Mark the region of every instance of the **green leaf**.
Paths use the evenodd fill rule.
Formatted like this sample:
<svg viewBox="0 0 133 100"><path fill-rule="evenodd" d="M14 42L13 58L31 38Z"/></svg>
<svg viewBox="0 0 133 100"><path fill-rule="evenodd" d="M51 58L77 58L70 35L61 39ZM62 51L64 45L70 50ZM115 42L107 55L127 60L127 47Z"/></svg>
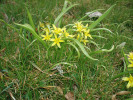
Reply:
<svg viewBox="0 0 133 100"><path fill-rule="evenodd" d="M86 57L87 57L92 60L97 60L99 59L95 59L90 56L89 55L82 44L77 40L73 38L67 38L75 42L79 47Z"/></svg>
<svg viewBox="0 0 133 100"><path fill-rule="evenodd" d="M0 21L4 23L6 25L13 29L15 29L18 33L18 29L17 29L11 25L5 22L4 20L0 19Z"/></svg>
<svg viewBox="0 0 133 100"><path fill-rule="evenodd" d="M79 4L74 4L68 7L69 8L64 7L62 11L55 20L54 23L56 25L56 27L59 21L66 12L73 7ZM66 0L64 6L68 5L67 4L67 1Z"/></svg>
<svg viewBox="0 0 133 100"><path fill-rule="evenodd" d="M14 23L17 25L26 29L33 34L34 37L43 44L43 45L47 50L47 45L46 44L35 31L33 28L34 27L32 27L28 24L20 24Z"/></svg>
<svg viewBox="0 0 133 100"><path fill-rule="evenodd" d="M75 45L71 43L66 43L68 44L75 48L76 52L77 50L78 58L80 58L80 53L78 49Z"/></svg>
<svg viewBox="0 0 133 100"><path fill-rule="evenodd" d="M97 43L91 40L89 40L89 43L91 43L95 45L99 50L100 48Z"/></svg>
<svg viewBox="0 0 133 100"><path fill-rule="evenodd" d="M103 52L111 52L114 48L114 44L109 50L107 49L103 49L96 51L90 53L91 55L96 54Z"/></svg>
<svg viewBox="0 0 133 100"><path fill-rule="evenodd" d="M92 29L105 18L109 13L116 4L113 5L101 16L94 22L89 26L89 29Z"/></svg>
<svg viewBox="0 0 133 100"><path fill-rule="evenodd" d="M113 32L106 28L98 28L90 30L93 32L94 31L104 30L110 32L108 33L115 34Z"/></svg>
<svg viewBox="0 0 133 100"><path fill-rule="evenodd" d="M33 28L35 31L35 27L34 22L33 23L32 17L28 9L26 8L29 20L30 24Z"/></svg>

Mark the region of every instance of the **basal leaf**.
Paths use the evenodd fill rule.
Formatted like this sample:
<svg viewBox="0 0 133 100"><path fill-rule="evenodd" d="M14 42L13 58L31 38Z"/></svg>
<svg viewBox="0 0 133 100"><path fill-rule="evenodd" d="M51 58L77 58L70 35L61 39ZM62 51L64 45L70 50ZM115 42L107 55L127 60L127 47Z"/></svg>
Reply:
<svg viewBox="0 0 133 100"><path fill-rule="evenodd" d="M92 55L93 54L97 54L103 52L110 52L114 49L114 45L110 48L112 49L103 49L96 51L89 53Z"/></svg>
<svg viewBox="0 0 133 100"><path fill-rule="evenodd" d="M89 55L82 44L77 40L73 38L68 38L71 40L75 42L79 47L86 57L87 57L92 60L99 60L94 58L93 58L90 56Z"/></svg>
<svg viewBox="0 0 133 100"><path fill-rule="evenodd" d="M32 26L31 26L28 24L20 24L14 23L17 25L26 29L33 34L34 37L43 44L46 49L47 49L46 43L45 43L35 31Z"/></svg>
<svg viewBox="0 0 133 100"><path fill-rule="evenodd" d="M80 53L78 49L75 45L71 43L66 43L68 44L75 48L76 52L77 50L78 58L80 58Z"/></svg>
<svg viewBox="0 0 133 100"><path fill-rule="evenodd" d="M28 9L26 8L29 20L30 24L33 28L35 31L35 27L34 22L33 23L32 17Z"/></svg>
<svg viewBox="0 0 133 100"><path fill-rule="evenodd" d="M107 11L94 22L89 26L89 29L92 29L105 18L113 8L115 5L112 5Z"/></svg>
<svg viewBox="0 0 133 100"><path fill-rule="evenodd" d="M74 4L68 7L69 8L64 7L62 11L55 20L54 23L56 25L56 27L59 21L66 12L73 7L79 4ZM67 3L65 1L65 7Z"/></svg>

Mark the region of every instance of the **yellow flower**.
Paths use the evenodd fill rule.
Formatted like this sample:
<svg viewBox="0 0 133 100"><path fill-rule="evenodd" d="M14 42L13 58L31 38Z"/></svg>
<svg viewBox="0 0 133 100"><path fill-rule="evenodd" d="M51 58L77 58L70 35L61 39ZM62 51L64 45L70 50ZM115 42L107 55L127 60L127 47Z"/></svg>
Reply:
<svg viewBox="0 0 133 100"><path fill-rule="evenodd" d="M44 24L40 22L39 23L40 27L43 28L44 28Z"/></svg>
<svg viewBox="0 0 133 100"><path fill-rule="evenodd" d="M129 81L127 85L127 88L132 87L133 87L133 75L132 77L131 73L129 77L123 77L122 80L125 81Z"/></svg>
<svg viewBox="0 0 133 100"><path fill-rule="evenodd" d="M73 35L69 35L68 31L67 33L65 26L63 29L62 27L62 33L64 34L65 38L71 37L72 38L75 36Z"/></svg>
<svg viewBox="0 0 133 100"><path fill-rule="evenodd" d="M81 42L83 42L86 46L87 41L88 43L89 41L85 39L82 39Z"/></svg>
<svg viewBox="0 0 133 100"><path fill-rule="evenodd" d="M89 38L93 39L92 38L90 34L89 35L90 29L86 30L85 28L84 33L86 40L88 36Z"/></svg>
<svg viewBox="0 0 133 100"><path fill-rule="evenodd" d="M40 35L44 38L41 40L44 40L49 41L52 36L52 34L50 34L50 36L48 31L46 31L46 35Z"/></svg>
<svg viewBox="0 0 133 100"><path fill-rule="evenodd" d="M41 29L47 33L50 33L50 30L47 28L46 28Z"/></svg>
<svg viewBox="0 0 133 100"><path fill-rule="evenodd" d="M133 52L130 52L128 56L129 58L127 59L132 60L133 60Z"/></svg>
<svg viewBox="0 0 133 100"><path fill-rule="evenodd" d="M84 26L83 26L82 22L78 22L74 23L74 26L72 27L76 27L77 30L75 31L82 32L84 30Z"/></svg>
<svg viewBox="0 0 133 100"><path fill-rule="evenodd" d="M56 34L61 34L62 33L62 29L61 28L57 28L53 23L53 28L52 32Z"/></svg>
<svg viewBox="0 0 133 100"><path fill-rule="evenodd" d="M128 67L133 67L133 61L131 60L129 60L130 64L129 63Z"/></svg>
<svg viewBox="0 0 133 100"><path fill-rule="evenodd" d="M55 37L55 39L52 39L50 40L55 42L51 45L53 46L57 44L58 47L61 48L60 43L60 42L64 42L64 40L61 40L61 37L57 38L56 34Z"/></svg>
<svg viewBox="0 0 133 100"><path fill-rule="evenodd" d="M81 35L79 33L77 36L77 40L82 39Z"/></svg>

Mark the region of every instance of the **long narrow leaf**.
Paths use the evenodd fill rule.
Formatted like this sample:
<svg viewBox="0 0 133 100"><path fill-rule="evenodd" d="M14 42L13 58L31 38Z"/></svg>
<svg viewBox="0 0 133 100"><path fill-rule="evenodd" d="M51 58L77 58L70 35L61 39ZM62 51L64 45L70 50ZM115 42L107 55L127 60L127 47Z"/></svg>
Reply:
<svg viewBox="0 0 133 100"><path fill-rule="evenodd" d="M94 58L93 58L90 56L89 55L82 44L77 40L72 38L68 38L71 40L75 42L79 47L86 57L87 57L92 60L99 60Z"/></svg>
<svg viewBox="0 0 133 100"><path fill-rule="evenodd" d="M29 20L30 24L33 28L35 31L35 27L34 22L33 23L32 17L28 9L26 8Z"/></svg>
<svg viewBox="0 0 133 100"><path fill-rule="evenodd" d="M113 7L117 4L113 5L100 17L94 22L89 26L89 29L92 29L105 18L113 8Z"/></svg>
<svg viewBox="0 0 133 100"><path fill-rule="evenodd" d="M26 29L33 34L34 37L43 44L46 49L47 49L47 47L45 43L40 37L29 24L20 24L14 23L17 25Z"/></svg>
<svg viewBox="0 0 133 100"><path fill-rule="evenodd" d="M91 40L89 40L89 43L91 43L95 45L99 50L100 48L97 43Z"/></svg>
<svg viewBox="0 0 133 100"><path fill-rule="evenodd" d="M65 1L64 4L62 11L63 12L67 7L68 1ZM57 26L60 27L60 25L62 21L62 16L59 21Z"/></svg>
<svg viewBox="0 0 133 100"><path fill-rule="evenodd" d="M11 25L5 22L4 20L0 19L0 21L4 23L6 25L13 29L15 29L18 33L18 29L17 29Z"/></svg>
<svg viewBox="0 0 133 100"><path fill-rule="evenodd" d="M57 27L57 24L62 16L70 9L75 6L79 4L75 4L70 6L64 10L62 10L64 11L60 13L56 19L55 19L54 23Z"/></svg>
<svg viewBox="0 0 133 100"><path fill-rule="evenodd" d="M103 52L111 52L114 48L114 44L109 50L107 49L103 49L96 51L95 51L89 54L92 54L90 55L97 54Z"/></svg>
<svg viewBox="0 0 133 100"><path fill-rule="evenodd" d="M77 50L78 58L80 58L80 53L78 49L75 45L71 43L66 43L68 44L75 48L76 52Z"/></svg>
<svg viewBox="0 0 133 100"><path fill-rule="evenodd" d="M96 31L103 30L107 31L112 34L113 34L113 32L106 28L98 28L90 30L92 31Z"/></svg>

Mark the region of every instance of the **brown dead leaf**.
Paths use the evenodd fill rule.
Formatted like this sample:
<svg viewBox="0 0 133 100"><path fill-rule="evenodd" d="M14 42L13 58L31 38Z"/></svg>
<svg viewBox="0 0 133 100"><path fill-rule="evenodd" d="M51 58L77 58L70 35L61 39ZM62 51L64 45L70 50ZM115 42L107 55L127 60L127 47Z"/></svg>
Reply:
<svg viewBox="0 0 133 100"><path fill-rule="evenodd" d="M117 93L112 96L112 100L117 100L116 97L118 95L126 95L132 93L129 91L121 91Z"/></svg>
<svg viewBox="0 0 133 100"><path fill-rule="evenodd" d="M8 91L9 94L12 99L12 100L16 100L11 91Z"/></svg>
<svg viewBox="0 0 133 100"><path fill-rule="evenodd" d="M126 95L132 93L129 91L121 91L117 93L115 94L117 95Z"/></svg>
<svg viewBox="0 0 133 100"><path fill-rule="evenodd" d="M57 86L57 89L62 96L63 94L63 89L62 91L61 87Z"/></svg>
<svg viewBox="0 0 133 100"><path fill-rule="evenodd" d="M112 99L110 100L117 100L116 97L116 95L112 95Z"/></svg>
<svg viewBox="0 0 133 100"><path fill-rule="evenodd" d="M48 90L52 88L55 88L57 86L48 86L44 87L39 87L42 88L43 88Z"/></svg>
<svg viewBox="0 0 133 100"><path fill-rule="evenodd" d="M65 98L68 100L75 100L74 93L72 92L67 92L69 93L65 94Z"/></svg>
<svg viewBox="0 0 133 100"><path fill-rule="evenodd" d="M73 87L74 91L78 91L78 88L76 84L73 84Z"/></svg>

